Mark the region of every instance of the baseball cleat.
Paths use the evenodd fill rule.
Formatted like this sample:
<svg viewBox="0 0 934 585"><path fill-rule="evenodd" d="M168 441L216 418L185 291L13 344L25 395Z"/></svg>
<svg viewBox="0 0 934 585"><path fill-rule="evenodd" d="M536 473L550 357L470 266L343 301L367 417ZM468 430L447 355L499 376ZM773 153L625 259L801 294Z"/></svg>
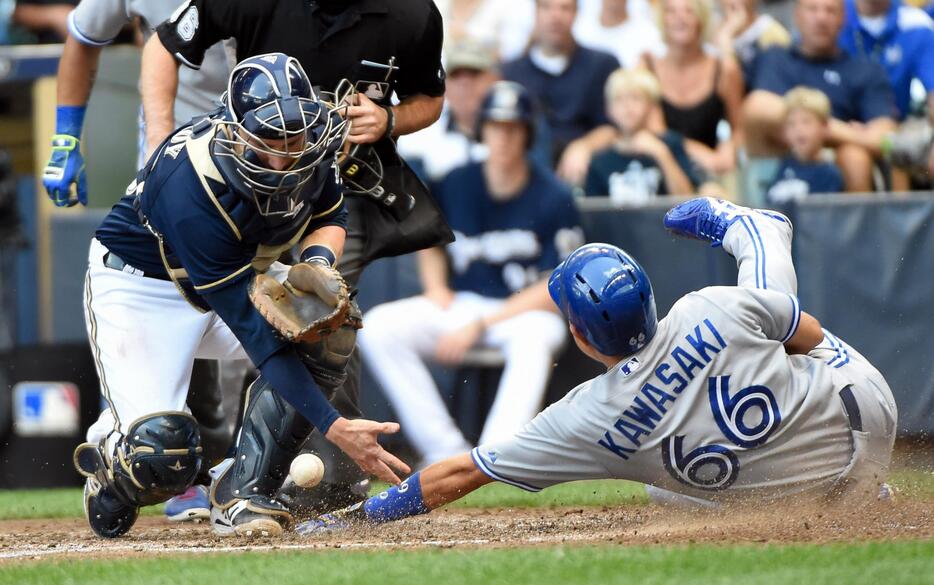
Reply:
<svg viewBox="0 0 934 585"><path fill-rule="evenodd" d="M897 496L899 490L893 486L887 483L882 483L879 487L879 492L877 498L879 501L891 504L895 503Z"/></svg>
<svg viewBox="0 0 934 585"><path fill-rule="evenodd" d="M351 484L323 482L311 488L298 487L289 477L277 494L275 498L285 504L294 515L306 518L343 508L367 498L369 491L370 481L366 479Z"/></svg>
<svg viewBox="0 0 934 585"><path fill-rule="evenodd" d="M783 214L769 210L760 210L742 206L720 199L704 197L690 200L675 206L666 213L663 224L669 231L678 236L710 242L715 246L721 245L728 228L743 217L758 215L791 225L790 220Z"/></svg>
<svg viewBox="0 0 934 585"><path fill-rule="evenodd" d="M107 488L103 487L99 481L92 477L87 477L84 492L84 510L86 518L90 527L95 534L103 538L116 538L128 532L138 518L138 507L124 503Z"/></svg>
<svg viewBox="0 0 934 585"><path fill-rule="evenodd" d="M285 526L291 523L291 514L282 504L274 500L260 496L255 496L248 499L237 500L234 504L223 510L217 507L212 507L210 514L211 523L214 533L220 536L236 536L255 537L278 536L282 534Z"/></svg>
<svg viewBox="0 0 934 585"><path fill-rule="evenodd" d="M210 504L207 487L200 485L193 485L183 493L173 497L166 502L164 512L168 520L172 522L199 521L210 518Z"/></svg>
<svg viewBox="0 0 934 585"><path fill-rule="evenodd" d="M360 501L350 506L330 513L324 514L301 523L296 526L295 530L299 535L306 536L343 531L348 529L355 524L365 520L365 513L363 509L364 501Z"/></svg>

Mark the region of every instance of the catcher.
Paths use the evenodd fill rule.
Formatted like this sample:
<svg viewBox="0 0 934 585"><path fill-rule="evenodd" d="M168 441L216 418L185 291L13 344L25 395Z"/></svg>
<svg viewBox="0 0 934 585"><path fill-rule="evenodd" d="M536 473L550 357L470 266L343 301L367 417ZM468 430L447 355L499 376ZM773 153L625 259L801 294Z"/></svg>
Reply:
<svg viewBox="0 0 934 585"><path fill-rule="evenodd" d="M100 537L118 537L133 527L139 507L162 502L188 488L203 463L197 423L184 409L193 360L250 358L262 374L247 392L240 431L233 456L211 470L212 525L221 534L278 534L291 515L274 497L287 473L288 465L314 427L365 470L395 484L408 467L377 444L378 434L398 432L399 424L342 418L327 400L341 383L361 320L343 280L332 267L343 249L347 214L334 160L349 128L337 104L319 99L298 61L279 52L248 58L233 68L221 109L177 130L162 143L97 230L91 244L84 292L86 323L102 389L108 405L75 452L75 465L86 478L85 510L90 527ZM289 268L275 260L298 244L301 262Z"/></svg>

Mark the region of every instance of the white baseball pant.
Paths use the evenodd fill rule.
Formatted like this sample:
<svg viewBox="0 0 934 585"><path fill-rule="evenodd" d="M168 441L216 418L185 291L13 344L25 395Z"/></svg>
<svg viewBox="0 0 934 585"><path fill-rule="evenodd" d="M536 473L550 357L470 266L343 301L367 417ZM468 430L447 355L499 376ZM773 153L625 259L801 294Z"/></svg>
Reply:
<svg viewBox="0 0 934 585"><path fill-rule="evenodd" d="M172 282L145 277L129 266L120 271L105 266L103 260L108 249L95 239L91 241L84 292L85 319L92 351L107 407L88 431L87 440L94 443L107 436L110 446L140 417L163 411L188 411L186 401L194 359L247 359L246 353L228 326L213 312L200 313L182 297ZM276 262L269 273L284 280L288 267Z"/></svg>

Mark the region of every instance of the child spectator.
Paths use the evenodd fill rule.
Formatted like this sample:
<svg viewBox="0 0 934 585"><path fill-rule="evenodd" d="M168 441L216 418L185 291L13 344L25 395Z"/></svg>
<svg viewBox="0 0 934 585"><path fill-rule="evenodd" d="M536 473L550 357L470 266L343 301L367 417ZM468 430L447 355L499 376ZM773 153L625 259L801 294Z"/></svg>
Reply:
<svg viewBox="0 0 934 585"><path fill-rule="evenodd" d="M649 117L660 99L660 90L657 79L649 72L641 69L631 70L619 69L610 76L605 87L605 97L609 117L618 130L617 139L612 146L595 154L588 170L585 185L586 196L600 196L609 195L614 203L640 203L659 195L692 193L694 189L691 170L692 165L684 149L684 142L680 134L669 130L657 136L648 129Z"/></svg>
<svg viewBox="0 0 934 585"><path fill-rule="evenodd" d="M833 193L845 191L842 173L835 165L821 159L821 152L828 134L831 106L828 96L818 90L800 86L788 92L784 97L785 110L783 126L784 137L791 152L783 161L767 193L768 202L775 204L783 204L789 201L801 199L812 193Z"/></svg>

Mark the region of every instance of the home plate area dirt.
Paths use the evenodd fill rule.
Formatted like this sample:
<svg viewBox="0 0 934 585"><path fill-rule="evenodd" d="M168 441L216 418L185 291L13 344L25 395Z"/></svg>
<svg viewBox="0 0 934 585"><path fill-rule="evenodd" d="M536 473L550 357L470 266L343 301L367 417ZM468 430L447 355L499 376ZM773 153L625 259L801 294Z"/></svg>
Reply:
<svg viewBox="0 0 934 585"><path fill-rule="evenodd" d="M82 519L4 521L0 523L0 562L69 557L100 558L160 554L236 552L249 550L392 549L427 547L517 547L580 543L611 543L643 546L700 543L771 543L778 544L934 538L934 501L900 500L893 503L879 503L855 509L828 507L796 510L778 506L752 509L734 508L717 511L691 511L647 505L594 508L440 510L429 515L376 527L362 527L307 537L288 532L276 538L215 537L207 524L171 524L160 517L142 517L127 536L109 541L94 537Z"/></svg>

